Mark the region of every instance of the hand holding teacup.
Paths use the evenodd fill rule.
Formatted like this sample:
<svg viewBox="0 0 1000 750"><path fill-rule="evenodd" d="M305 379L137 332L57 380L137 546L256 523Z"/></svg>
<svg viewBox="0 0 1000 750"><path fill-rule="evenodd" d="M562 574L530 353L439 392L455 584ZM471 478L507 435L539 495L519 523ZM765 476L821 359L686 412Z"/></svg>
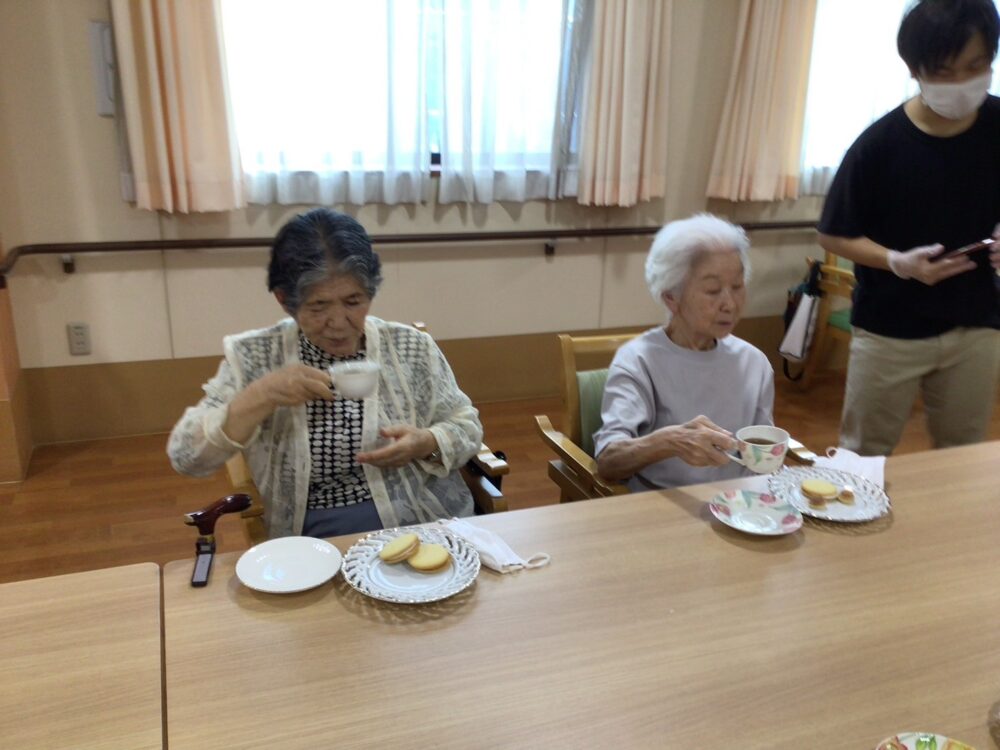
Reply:
<svg viewBox="0 0 1000 750"><path fill-rule="evenodd" d="M669 451L668 456L678 458L691 466L701 467L726 465L729 459L726 451L735 449L737 444L731 432L717 425L704 415L699 415L685 423L661 428L653 434L662 436L663 443Z"/></svg>
<svg viewBox="0 0 1000 750"><path fill-rule="evenodd" d="M333 396L330 392L328 379L321 370L299 363L288 365L273 371L254 381L245 389L242 401L250 401L252 408L256 409L262 405L268 414L276 408L282 406L296 406L315 400L332 400Z"/></svg>
<svg viewBox="0 0 1000 750"><path fill-rule="evenodd" d="M767 425L757 425L743 428L736 433L739 455L727 454L730 460L741 464L753 472L759 474L773 473L782 467L787 450L790 437L788 432L780 428Z"/></svg>

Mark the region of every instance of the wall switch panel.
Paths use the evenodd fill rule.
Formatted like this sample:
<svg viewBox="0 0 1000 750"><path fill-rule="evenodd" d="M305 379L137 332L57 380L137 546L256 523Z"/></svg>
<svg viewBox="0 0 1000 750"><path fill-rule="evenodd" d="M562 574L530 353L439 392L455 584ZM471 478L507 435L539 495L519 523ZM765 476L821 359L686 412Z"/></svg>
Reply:
<svg viewBox="0 0 1000 750"><path fill-rule="evenodd" d="M70 323L66 325L69 343L69 350L71 355L89 355L91 352L91 345L89 325L85 323Z"/></svg>

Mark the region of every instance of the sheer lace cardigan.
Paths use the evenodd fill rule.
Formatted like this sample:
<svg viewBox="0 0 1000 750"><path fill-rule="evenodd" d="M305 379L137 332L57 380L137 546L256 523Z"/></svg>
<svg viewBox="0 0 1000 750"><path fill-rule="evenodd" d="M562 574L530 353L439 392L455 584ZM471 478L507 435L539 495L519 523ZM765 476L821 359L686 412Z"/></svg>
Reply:
<svg viewBox="0 0 1000 750"><path fill-rule="evenodd" d="M457 470L479 450L483 435L477 411L457 385L447 361L430 336L411 327L368 316L365 326L367 358L382 365L377 391L365 400L361 444L366 447L375 445L380 427L403 423L432 430L439 444L440 462L418 460L400 468L379 468L365 464L364 472L380 517L385 528L473 514L472 497ZM301 533L305 515L311 466L305 406L277 408L242 446L232 441L223 433L229 402L246 385L272 371L299 360L297 323L289 317L272 327L225 337L223 360L216 375L202 387L206 394L196 406L188 408L170 435L167 451L175 471L192 476L209 476L241 449L260 492L266 501L265 523L271 538Z"/></svg>

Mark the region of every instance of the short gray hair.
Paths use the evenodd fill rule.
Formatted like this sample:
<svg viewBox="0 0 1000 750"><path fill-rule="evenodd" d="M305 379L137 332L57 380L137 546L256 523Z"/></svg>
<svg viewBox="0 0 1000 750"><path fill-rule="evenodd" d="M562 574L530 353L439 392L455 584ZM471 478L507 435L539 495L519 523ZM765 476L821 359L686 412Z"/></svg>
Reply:
<svg viewBox="0 0 1000 750"><path fill-rule="evenodd" d="M372 249L370 238L362 226L352 217L324 208L317 208L289 220L278 233L272 247L268 273L268 291L280 291L284 297L283 306L294 316L314 286L338 275L351 275L363 287L370 298L374 296L382 280L380 259Z"/></svg>
<svg viewBox="0 0 1000 750"><path fill-rule="evenodd" d="M709 251L728 249L738 253L743 267L744 281L749 281L751 271L749 253L750 241L742 228L716 216L706 213L699 213L689 218L670 222L660 229L655 237L646 260L645 269L646 282L652 297L661 304L664 291L678 296L686 283L691 270L702 254Z"/></svg>

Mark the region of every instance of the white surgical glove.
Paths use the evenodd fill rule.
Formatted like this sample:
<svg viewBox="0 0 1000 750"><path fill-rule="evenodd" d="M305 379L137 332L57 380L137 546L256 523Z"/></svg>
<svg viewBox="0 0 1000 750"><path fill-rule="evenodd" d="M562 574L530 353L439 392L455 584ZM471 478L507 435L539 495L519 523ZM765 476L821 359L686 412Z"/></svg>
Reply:
<svg viewBox="0 0 1000 750"><path fill-rule="evenodd" d="M997 243L990 249L990 260L991 264L996 271L1000 274L1000 247ZM1000 224L998 224L994 230L992 237L995 239L1000 240Z"/></svg>
<svg viewBox="0 0 1000 750"><path fill-rule="evenodd" d="M903 252L889 249L887 259L891 271L901 279L912 279L928 285L933 285L953 276L974 269L977 264L967 256L961 256L933 261L932 258L945 250L942 244L934 244L914 248Z"/></svg>

